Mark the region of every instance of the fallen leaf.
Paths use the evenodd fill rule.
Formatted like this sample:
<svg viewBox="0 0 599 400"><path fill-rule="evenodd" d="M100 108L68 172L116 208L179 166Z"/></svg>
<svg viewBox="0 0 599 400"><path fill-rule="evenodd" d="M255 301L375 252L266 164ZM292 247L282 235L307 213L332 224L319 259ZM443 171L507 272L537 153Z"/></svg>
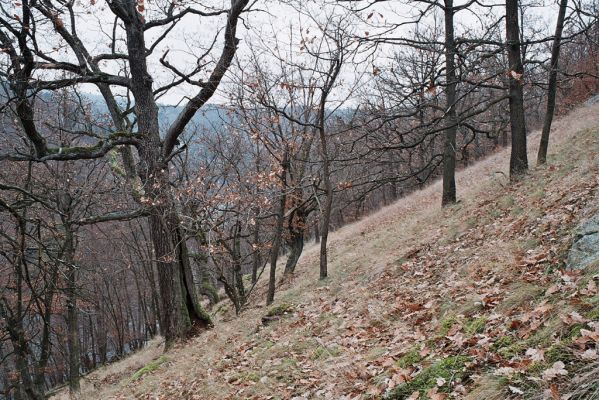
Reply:
<svg viewBox="0 0 599 400"><path fill-rule="evenodd" d="M542 378L547 381L551 380L559 376L564 376L568 374L567 370L565 369L565 365L562 361L558 361L553 364L553 366L546 370L542 373Z"/></svg>

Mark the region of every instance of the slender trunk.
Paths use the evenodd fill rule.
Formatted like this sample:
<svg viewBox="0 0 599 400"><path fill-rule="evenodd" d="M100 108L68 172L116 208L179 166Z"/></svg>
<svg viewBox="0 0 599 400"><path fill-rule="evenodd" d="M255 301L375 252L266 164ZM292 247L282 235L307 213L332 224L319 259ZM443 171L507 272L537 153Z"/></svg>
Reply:
<svg viewBox="0 0 599 400"><path fill-rule="evenodd" d="M261 258L261 254L258 245L259 247L260 228L260 224L257 217L259 212L257 209L255 212L255 223L252 234L253 236L253 244L255 247L252 254L252 284L256 283L258 271L260 267L261 262L262 262Z"/></svg>
<svg viewBox="0 0 599 400"><path fill-rule="evenodd" d="M314 226L314 242L317 244L321 243L320 242L320 231L318 221Z"/></svg>
<svg viewBox="0 0 599 400"><path fill-rule="evenodd" d="M547 93L547 100L545 116L537 159L537 164L545 164L547 155L549 141L550 131L555 110L558 66L561 41L568 0L561 0L560 5L553 44L550 64L550 68Z"/></svg>
<svg viewBox="0 0 599 400"><path fill-rule="evenodd" d="M80 351L78 325L77 294L77 269L74 263L74 234L70 226L66 223L65 227L66 239L64 257L67 270L66 274L67 288L67 341L69 352L68 360L69 364L69 372L68 381L71 394L80 392Z"/></svg>
<svg viewBox="0 0 599 400"><path fill-rule="evenodd" d="M288 158L288 149L285 149L285 151L282 162L282 169L280 178L281 180L281 189L279 207L277 212L277 216L273 242L270 254L270 262L269 281L266 304L269 305L273 303L276 286L276 266L279 253L283 230L286 199L287 182Z"/></svg>
<svg viewBox="0 0 599 400"><path fill-rule="evenodd" d="M443 171L443 182L442 207L456 202L456 188L455 177L456 155L457 116L456 107L456 91L457 81L455 71L455 55L456 51L454 37L454 17L453 0L445 0L444 19L445 17L445 50L446 72L446 123L444 148Z"/></svg>
<svg viewBox="0 0 599 400"><path fill-rule="evenodd" d="M245 287L243 280L242 264L241 253L241 223L238 222L236 228L233 246L233 261L234 265L233 272L233 276L235 287L237 293L238 305L236 308L237 314L244 307L247 301L247 297Z"/></svg>
<svg viewBox="0 0 599 400"><path fill-rule="evenodd" d="M53 312L54 295L55 295L59 275L58 272L58 268L53 268L49 284L48 285L46 298L44 300L44 308L43 321L44 325L42 331L42 338L40 346L40 356L39 361L37 364L34 383L39 393L43 393L45 390L45 379L47 370L47 366L51 353L52 342L51 337L52 332L51 319ZM41 255L38 263L41 264Z"/></svg>
<svg viewBox="0 0 599 400"><path fill-rule="evenodd" d="M319 276L321 280L326 278L328 274L327 246L333 198L333 190L330 175L330 163L327 148L327 140L324 125L324 102L321 106L320 115L319 132L321 153L323 170L323 178L326 197L324 203L324 208L322 212L321 229L320 254L320 261Z"/></svg>
<svg viewBox="0 0 599 400"><path fill-rule="evenodd" d="M516 180L528 171L526 127L524 109L523 83L524 77L524 72L521 55L519 20L519 7L518 0L506 0L506 27L507 47L509 67L509 96L511 137L512 145L510 161L510 180Z"/></svg>

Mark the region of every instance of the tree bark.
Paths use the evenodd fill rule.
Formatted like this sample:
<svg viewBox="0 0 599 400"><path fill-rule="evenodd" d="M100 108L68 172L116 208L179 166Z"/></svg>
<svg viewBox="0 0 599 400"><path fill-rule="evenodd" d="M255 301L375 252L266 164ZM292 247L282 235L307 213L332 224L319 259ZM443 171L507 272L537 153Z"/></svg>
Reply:
<svg viewBox="0 0 599 400"><path fill-rule="evenodd" d="M136 101L135 105L139 135L142 141L140 145L140 166L138 173L145 189L150 208L149 225L157 266L162 304L161 311L161 331L169 347L175 339L186 336L194 323L203 328L211 324L210 318L199 303L191 271L185 239L181 232L174 200L169 186L168 175L169 171L167 162L163 160L162 145L159 132L158 109L152 89L152 79L148 72L147 68L143 21L136 15L125 25L131 77L131 89Z"/></svg>
<svg viewBox="0 0 599 400"><path fill-rule="evenodd" d="M521 55L519 20L519 7L518 0L506 0L506 26L507 48L509 67L508 73L509 77L509 96L510 116L511 138L512 144L510 162L510 178L512 181L518 179L527 172L528 168L527 149L526 126L524 110L523 82L524 78L524 72Z"/></svg>
<svg viewBox="0 0 599 400"><path fill-rule="evenodd" d="M547 154L551 127L555 109L557 85L557 78L560 49L563 29L568 0L561 0L560 5L552 49L547 94L547 100L545 117L541 137L537 158L537 163L541 165L546 163Z"/></svg>
<svg viewBox="0 0 599 400"><path fill-rule="evenodd" d="M255 222L252 232L253 241L253 245L257 247L253 249L252 258L252 284L256 283L258 275L258 271L262 262L261 258L261 254L259 248L258 249L259 244L260 234L260 223L258 219L259 213L257 209L254 214Z"/></svg>
<svg viewBox="0 0 599 400"><path fill-rule="evenodd" d="M304 244L304 234L303 229L299 230L294 230L290 232L292 236L288 242L290 247L290 251L289 256L286 262L284 274L286 276L294 273L296 267L303 250Z"/></svg>
<svg viewBox="0 0 599 400"><path fill-rule="evenodd" d="M282 169L280 178L281 182L281 189L279 207L277 214L274 236L270 256L270 260L269 281L266 304L268 305L273 304L276 286L276 271L277 261L279 254L282 237L285 215L284 217L285 212L287 183L287 173L289 166L289 150L285 149L282 162L281 161Z"/></svg>
<svg viewBox="0 0 599 400"><path fill-rule="evenodd" d="M445 51L446 73L446 122L443 165L443 178L442 207L456 202L456 188L455 177L456 155L457 116L456 107L456 91L457 81L455 71L455 55L456 51L454 37L454 17L453 0L445 0L444 16L445 22Z"/></svg>
<svg viewBox="0 0 599 400"><path fill-rule="evenodd" d="M74 263L74 253L75 249L74 240L74 233L69 225L65 223L65 234L66 234L64 255L63 255L66 266L67 300L67 341L69 353L68 359L69 367L68 383L70 394L77 394L80 390L80 354L78 317L77 300L77 269Z"/></svg>

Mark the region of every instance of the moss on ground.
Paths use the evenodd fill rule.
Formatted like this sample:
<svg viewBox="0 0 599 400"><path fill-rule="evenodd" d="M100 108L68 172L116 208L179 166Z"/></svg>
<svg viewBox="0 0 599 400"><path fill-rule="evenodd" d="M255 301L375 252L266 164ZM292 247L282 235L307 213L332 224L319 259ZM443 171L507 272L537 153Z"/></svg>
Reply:
<svg viewBox="0 0 599 400"><path fill-rule="evenodd" d="M169 361L167 357L163 355L157 359L152 361L137 371L132 375L131 380L134 381L139 379L143 376L156 370L163 364L168 361Z"/></svg>
<svg viewBox="0 0 599 400"><path fill-rule="evenodd" d="M451 387L451 383L457 381L464 379L467 375L466 369L466 365L471 358L467 356L453 356L441 360L424 369L410 381L395 388L392 392L384 397L388 400L400 400L405 399L417 391L424 397L431 388L438 386L438 379L441 378L446 382L439 388L439 392L449 392Z"/></svg>
<svg viewBox="0 0 599 400"><path fill-rule="evenodd" d="M546 350L544 356L546 362L550 365L558 361L561 361L565 363L574 360L574 356L571 349L564 343L557 343Z"/></svg>
<svg viewBox="0 0 599 400"><path fill-rule="evenodd" d="M477 318L469 320L464 324L464 331L469 335L473 335L475 334L484 332L488 318L486 316L482 316Z"/></svg>
<svg viewBox="0 0 599 400"><path fill-rule="evenodd" d="M290 313L293 311L293 306L290 304L286 303L282 303L278 305L271 308L267 313L267 317L270 317L281 316L285 314Z"/></svg>
<svg viewBox="0 0 599 400"><path fill-rule="evenodd" d="M342 352L341 348L335 345L330 347L324 346L320 346L315 349L310 358L313 360L321 360L326 359L331 357L335 357L339 356Z"/></svg>
<svg viewBox="0 0 599 400"><path fill-rule="evenodd" d="M422 360L422 358L418 349L414 348L402 356L396 363L399 367L404 368L408 368L406 367L412 366Z"/></svg>
<svg viewBox="0 0 599 400"><path fill-rule="evenodd" d="M587 318L588 318L593 321L599 321L599 307L596 308L590 311L586 314Z"/></svg>
<svg viewBox="0 0 599 400"><path fill-rule="evenodd" d="M491 347L492 350L497 351L504 348L511 346L514 342L514 337L509 335L506 335L501 337L494 342Z"/></svg>
<svg viewBox="0 0 599 400"><path fill-rule="evenodd" d="M510 359L521 354L523 352L529 347L526 341L521 340L506 346L502 348L498 349L498 354L504 358L509 360Z"/></svg>
<svg viewBox="0 0 599 400"><path fill-rule="evenodd" d="M439 335L443 337L447 335L449 331L454 325L458 323L458 321L457 317L452 315L445 318L441 321L439 331Z"/></svg>

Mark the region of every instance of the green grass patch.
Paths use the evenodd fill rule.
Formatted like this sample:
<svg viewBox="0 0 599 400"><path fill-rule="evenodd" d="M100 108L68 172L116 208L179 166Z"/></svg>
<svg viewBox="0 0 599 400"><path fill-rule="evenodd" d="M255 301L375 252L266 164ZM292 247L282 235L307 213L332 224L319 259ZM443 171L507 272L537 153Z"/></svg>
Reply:
<svg viewBox="0 0 599 400"><path fill-rule="evenodd" d="M399 367L404 368L406 368L414 365L422 360L422 358L420 355L420 351L416 348L414 348L407 353L402 356L396 363Z"/></svg>
<svg viewBox="0 0 599 400"><path fill-rule="evenodd" d="M558 361L561 361L565 363L574 360L574 356L570 348L566 344L562 343L557 343L546 350L544 356L546 362L550 365Z"/></svg>
<svg viewBox="0 0 599 400"><path fill-rule="evenodd" d="M482 316L468 321L464 324L464 331L469 335L473 335L475 334L484 332L488 318L486 316Z"/></svg>
<svg viewBox="0 0 599 400"><path fill-rule="evenodd" d="M456 316L451 315L445 318L441 321L439 331L439 335L443 337L447 335L449 331L454 325L458 323L458 320Z"/></svg>
<svg viewBox="0 0 599 400"><path fill-rule="evenodd" d="M422 396L426 395L427 391L436 386L438 377L443 379L447 382L443 386L439 387L439 392L450 393L451 383L457 381L464 379L467 375L466 368L466 364L470 361L470 357L464 356L453 356L441 360L424 369L412 380L395 388L392 392L384 397L388 400L400 400L405 399L418 390Z"/></svg>
<svg viewBox="0 0 599 400"><path fill-rule="evenodd" d="M498 349L497 353L504 358L509 360L510 359L521 354L529 347L527 341L518 341L502 348Z"/></svg>

